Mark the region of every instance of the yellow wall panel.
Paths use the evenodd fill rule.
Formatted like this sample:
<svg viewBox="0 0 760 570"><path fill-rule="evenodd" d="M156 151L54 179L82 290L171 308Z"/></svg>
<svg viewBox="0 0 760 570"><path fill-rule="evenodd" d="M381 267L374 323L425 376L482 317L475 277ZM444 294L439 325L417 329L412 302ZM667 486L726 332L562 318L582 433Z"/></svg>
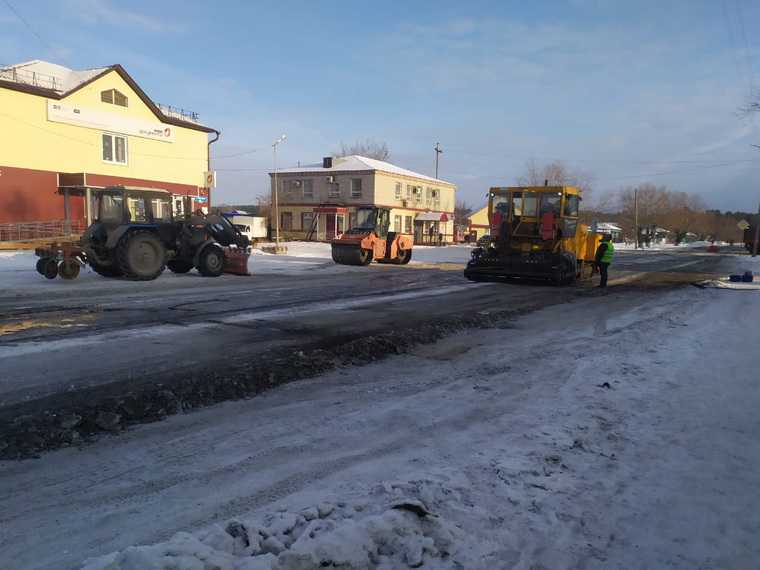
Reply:
<svg viewBox="0 0 760 570"><path fill-rule="evenodd" d="M202 186L202 173L207 169L207 133L172 125L165 125L174 131L174 143L128 135L127 152L127 165L109 163L102 160L102 133L107 131L76 125L48 121L48 98L0 87L0 165L57 172L84 172L115 176L172 182L197 186ZM116 71L111 72L58 102L112 114L117 118L128 118L160 124L159 120ZM108 89L117 89L128 97L128 108L101 102L100 92Z"/></svg>

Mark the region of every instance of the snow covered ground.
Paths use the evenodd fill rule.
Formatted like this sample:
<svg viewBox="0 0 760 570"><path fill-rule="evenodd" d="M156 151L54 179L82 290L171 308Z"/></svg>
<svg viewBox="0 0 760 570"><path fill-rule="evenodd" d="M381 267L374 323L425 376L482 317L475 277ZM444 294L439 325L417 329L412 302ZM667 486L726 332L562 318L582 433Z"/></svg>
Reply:
<svg viewBox="0 0 760 570"><path fill-rule="evenodd" d="M460 334L366 367L342 369L324 376L284 386L252 400L229 403L148 425L86 447L49 453L37 460L0 464L0 560L13 560L13 568L112 570L218 569L223 570L342 568L522 569L755 568L760 555L760 473L758 364L752 349L760 343L760 295L691 287L671 292L614 293L550 308L490 330Z"/></svg>
<svg viewBox="0 0 760 570"><path fill-rule="evenodd" d="M638 250L641 251L670 251L696 249L705 249L714 243L711 242L703 241L696 241L692 242L684 242L677 245L673 243L660 243L654 244L649 247L643 247ZM632 243L616 243L615 246L616 250L636 250L635 243L631 242ZM724 247L728 246L728 243L724 242L718 242L714 244L720 247Z"/></svg>
<svg viewBox="0 0 760 570"><path fill-rule="evenodd" d="M315 271L328 271L333 272L362 270L359 268L338 266L332 261L329 243L303 242L285 242L289 252L285 255L276 255L265 253L259 249L255 249L249 260L249 269L253 275L280 274L300 274ZM105 280L88 267L84 267L76 280L65 282L61 279L47 280L36 272L35 265L37 259L32 251L0 251L0 292L20 287L42 290L54 287L58 290L67 286L73 289L84 287L104 287ZM414 248L414 256L412 264L448 263L464 263L470 259L471 246L432 247L428 246L419 246ZM167 270L159 279L154 282L156 287L166 286L168 280L182 280L185 276L173 274ZM116 284L118 280L111 282Z"/></svg>

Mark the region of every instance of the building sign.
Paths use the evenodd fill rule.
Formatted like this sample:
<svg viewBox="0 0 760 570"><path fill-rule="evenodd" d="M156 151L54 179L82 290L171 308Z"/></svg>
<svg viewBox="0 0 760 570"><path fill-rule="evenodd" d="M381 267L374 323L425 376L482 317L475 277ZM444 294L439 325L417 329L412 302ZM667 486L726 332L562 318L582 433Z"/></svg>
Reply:
<svg viewBox="0 0 760 570"><path fill-rule="evenodd" d="M202 187L207 188L216 188L216 171L207 171L203 173L203 180Z"/></svg>
<svg viewBox="0 0 760 570"><path fill-rule="evenodd" d="M48 100L47 115L48 121L74 125L82 127L129 135L166 142L174 142L174 127L159 122L155 123L134 118L127 117L104 111L95 110L73 105L64 104L57 101Z"/></svg>

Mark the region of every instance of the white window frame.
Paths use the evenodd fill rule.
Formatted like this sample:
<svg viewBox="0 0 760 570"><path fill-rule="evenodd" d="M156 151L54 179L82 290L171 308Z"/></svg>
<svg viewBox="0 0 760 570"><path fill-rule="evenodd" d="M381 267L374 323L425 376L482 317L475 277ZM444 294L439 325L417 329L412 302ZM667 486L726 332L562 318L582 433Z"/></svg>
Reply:
<svg viewBox="0 0 760 570"><path fill-rule="evenodd" d="M122 166L128 166L129 164L128 136L122 134L107 132L101 132L101 158L103 163ZM116 152L116 138L120 138L124 140L124 162L120 162L116 160L117 153ZM104 156L104 150L103 141L106 136L111 137L111 142L112 160L107 160Z"/></svg>
<svg viewBox="0 0 760 570"><path fill-rule="evenodd" d="M341 191L339 183L336 181L332 183L328 183L328 198L339 198L341 195Z"/></svg>
<svg viewBox="0 0 760 570"><path fill-rule="evenodd" d="M396 182L395 185L395 199L398 200L402 200L403 198L403 186L401 182Z"/></svg>
<svg viewBox="0 0 760 570"><path fill-rule="evenodd" d="M397 233L404 233L402 232L403 220L403 216L398 214L397 214L395 215L394 216L394 231Z"/></svg>

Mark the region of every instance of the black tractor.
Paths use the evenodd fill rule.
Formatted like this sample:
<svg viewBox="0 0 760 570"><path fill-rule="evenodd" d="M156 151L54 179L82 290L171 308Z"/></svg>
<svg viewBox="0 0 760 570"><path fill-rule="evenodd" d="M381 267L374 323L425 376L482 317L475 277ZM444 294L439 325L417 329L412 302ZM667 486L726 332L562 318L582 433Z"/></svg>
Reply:
<svg viewBox="0 0 760 570"><path fill-rule="evenodd" d="M221 216L207 216L199 212L176 221L172 214L172 195L165 190L116 186L97 191L95 195L97 218L84 233L80 242L88 264L99 274L108 277L123 277L135 280L151 280L157 278L167 266L176 273L185 273L196 267L203 276L219 276L227 269L230 246L243 254L246 260L249 249L249 239Z"/></svg>

